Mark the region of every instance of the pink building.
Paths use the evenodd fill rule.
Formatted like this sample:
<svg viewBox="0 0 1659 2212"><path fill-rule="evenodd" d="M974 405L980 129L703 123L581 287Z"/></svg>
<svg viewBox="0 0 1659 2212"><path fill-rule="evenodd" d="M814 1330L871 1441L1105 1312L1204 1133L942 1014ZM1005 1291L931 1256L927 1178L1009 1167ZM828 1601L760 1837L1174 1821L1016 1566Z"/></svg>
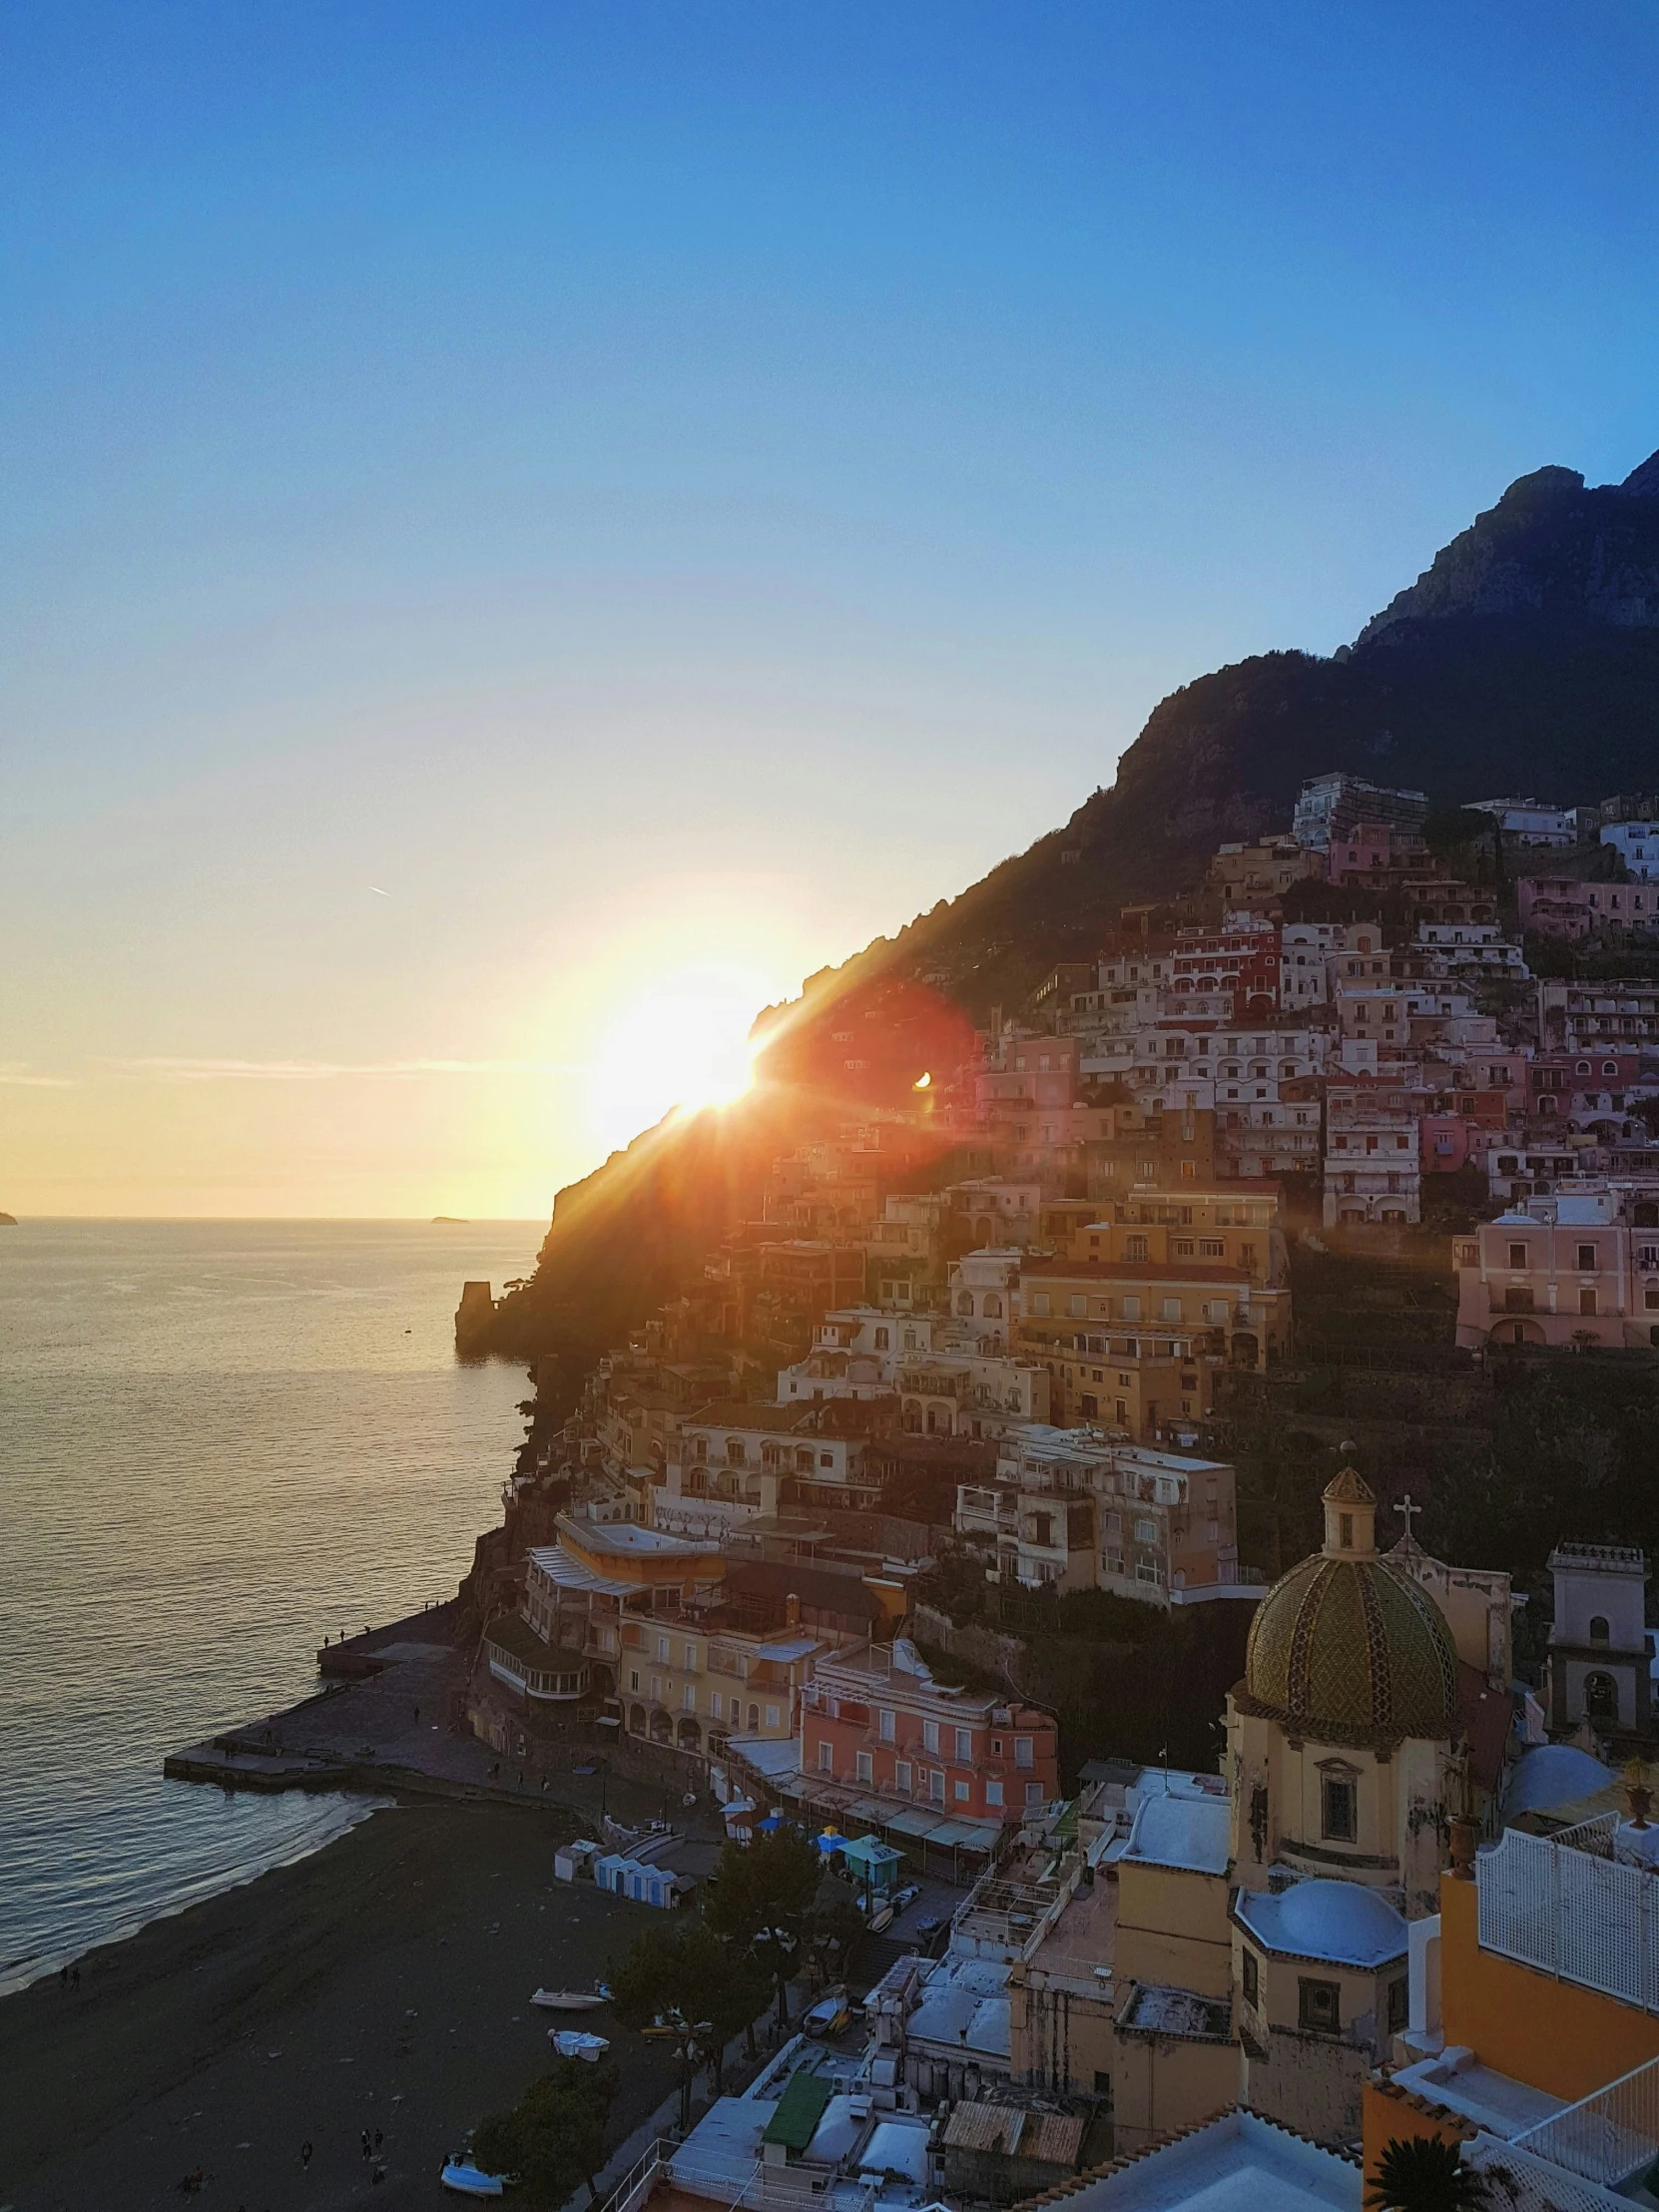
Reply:
<svg viewBox="0 0 1659 2212"><path fill-rule="evenodd" d="M1022 1702L938 1684L907 1643L871 1644L824 1662L803 1694L800 1772L803 1795L829 1812L862 1800L863 1817L884 1828L907 1806L930 1812L942 1820L1000 1825L1023 1818L1027 1808L1050 1802L1059 1795L1057 1723L1052 1715Z"/></svg>
<svg viewBox="0 0 1659 2212"><path fill-rule="evenodd" d="M1569 1349L1580 1344L1626 1349L1659 1345L1659 1186L1630 1190L1591 1186L1528 1199L1453 1244L1459 1289L1456 1341L1460 1348L1478 1349L1488 1342Z"/></svg>

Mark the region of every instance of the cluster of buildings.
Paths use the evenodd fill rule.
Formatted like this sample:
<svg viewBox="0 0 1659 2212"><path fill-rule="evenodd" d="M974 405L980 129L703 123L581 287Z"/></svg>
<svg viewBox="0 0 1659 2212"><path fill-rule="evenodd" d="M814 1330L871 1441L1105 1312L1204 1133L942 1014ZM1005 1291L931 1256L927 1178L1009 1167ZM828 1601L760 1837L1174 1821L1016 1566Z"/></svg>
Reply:
<svg viewBox="0 0 1659 2212"><path fill-rule="evenodd" d="M1239 1562L1235 1469L1201 1447L1229 1376L1267 1371L1295 1354L1286 1194L1340 1234L1418 1222L1427 1178L1472 1170L1497 1217L1454 1241L1460 1346L1659 1348L1659 983L1535 977L1503 924L1503 856L1593 843L1635 866L1652 810L1624 800L1568 817L1526 801L1490 802L1496 861L1459 878L1427 846L1425 797L1336 774L1306 786L1285 835L1218 850L1204 892L1161 909L1131 909L1097 960L1055 968L1017 1015L958 1036L956 1061L925 1070L904 1107L874 1107L776 1161L758 1197L647 1326L600 1361L544 1465L579 1478L553 1542L531 1546L515 1605L492 1630L494 1678L530 1704L598 1706L620 1732L704 1762L792 1773L821 1810L861 1799L987 1833L1024 1813L1026 1785L1012 1751L998 1769L898 1754L878 1729L854 1749L813 1702L823 1666L887 1666L917 1568L948 1545L977 1557L989 1580L1027 1590L1100 1590L1165 1608L1252 1595L1254 1575ZM915 1057L915 1006L874 993L817 1041L849 1072ZM1026 1741L1024 1723L951 1720L957 1699L915 1662L905 1693L938 1705L921 1738Z"/></svg>
<svg viewBox="0 0 1659 2212"><path fill-rule="evenodd" d="M1307 786L1285 835L1221 849L1193 899L1129 912L1095 961L1069 963L922 1073L909 1105L872 1107L776 1162L758 1199L645 1327L599 1362L566 1428L520 1471L514 1500L552 1473L569 1485L483 1633L487 1675L520 1715L560 1716L665 1757L752 1816L764 1809L966 1889L938 1955L898 1954L872 1987L856 2049L795 2051L635 2172L627 2212L659 2196L754 2206L1153 2205L1359 2206L1389 2141L1434 2136L1510 2203L1570 2211L1648 2201L1659 2160L1659 1854L1644 1769L1616 1770L1655 1726L1645 1558L1603 1547L1559 1547L1549 1662L1539 1691L1516 1683L1508 1577L1434 1560L1406 1533L1383 1549L1373 1494L1351 1468L1326 1489L1324 1546L1270 1588L1240 1561L1235 1468L1204 1447L1225 1382L1295 1357L1288 1217L1378 1246L1421 1216L1429 1178L1473 1175L1488 1219L1453 1241L1460 1347L1659 1349L1659 981L1533 975L1522 935L1548 936L1550 899L1592 918L1562 933L1630 946L1647 920L1652 803L1571 811L1493 800L1493 861L1459 878L1427 846L1424 797L1332 775ZM916 1578L946 1547L1011 1589L1248 1609L1249 1653L1219 1719L1216 1773L1093 1761L1066 1796L1054 1717L1015 1691L952 1680L911 1641ZM845 1071L906 1064L914 1038L877 992L820 1040Z"/></svg>
<svg viewBox="0 0 1659 2212"><path fill-rule="evenodd" d="M1093 1762L1069 1802L1045 1802L1034 1785L934 1948L894 1955L864 1998L863 2025L830 2048L792 2044L743 2096L720 2099L683 2144L659 2146L636 2170L632 2210L682 2199L778 2211L821 2202L851 2212L1036 2202L1106 2212L1141 2206L1363 2207L1393 2144L1447 2144L1493 2202L1552 2212L1609 2212L1646 2201L1659 2150L1659 1842L1645 1767L1619 1777L1604 1755L1647 1745L1653 1640L1644 1627L1646 1562L1639 1554L1565 1545L1552 1557L1557 1600L1543 1698L1515 1685L1507 1576L1445 1566L1406 1533L1382 1549L1373 1493L1348 1469L1326 1488L1324 1545L1260 1597L1242 1677L1227 1698L1217 1773ZM829 1761L858 1760L865 1790L922 1742L929 1719L903 1679L911 1664L897 1644L881 1667L860 1656L820 1665L811 1723ZM965 1767L990 1748L969 1725L953 1750ZM826 1845L868 1819L849 1803Z"/></svg>

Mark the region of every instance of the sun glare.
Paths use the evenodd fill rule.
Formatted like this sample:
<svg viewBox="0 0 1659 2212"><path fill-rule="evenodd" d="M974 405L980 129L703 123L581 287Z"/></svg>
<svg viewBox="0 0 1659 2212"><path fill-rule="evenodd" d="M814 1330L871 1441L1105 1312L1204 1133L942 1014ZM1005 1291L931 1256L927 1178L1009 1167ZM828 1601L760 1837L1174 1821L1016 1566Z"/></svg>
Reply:
<svg viewBox="0 0 1659 2212"><path fill-rule="evenodd" d="M592 1102L596 1133L608 1149L619 1149L675 1108L687 1112L731 1103L749 1088L755 1075L749 1029L766 996L764 988L700 972L679 983L660 983L624 1009L601 1037L593 1059Z"/></svg>

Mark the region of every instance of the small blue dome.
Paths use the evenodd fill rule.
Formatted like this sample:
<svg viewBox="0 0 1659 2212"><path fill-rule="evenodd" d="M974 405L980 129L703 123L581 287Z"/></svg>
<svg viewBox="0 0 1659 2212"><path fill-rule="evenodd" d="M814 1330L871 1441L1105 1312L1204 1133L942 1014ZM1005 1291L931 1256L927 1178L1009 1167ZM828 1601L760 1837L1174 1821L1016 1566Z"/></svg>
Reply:
<svg viewBox="0 0 1659 2212"><path fill-rule="evenodd" d="M1309 1952L1358 1958L1373 1955L1382 1958L1396 1955L1407 1941L1404 1920L1381 1895L1359 1884L1317 1878L1294 1885L1282 1896L1280 1922L1282 1934L1292 1944L1304 1941Z"/></svg>
<svg viewBox="0 0 1659 2212"><path fill-rule="evenodd" d="M1608 1788L1617 1779L1613 1771L1589 1754L1569 1744L1547 1744L1534 1747L1522 1757L1512 1776L1503 1809L1510 1816L1576 1802Z"/></svg>

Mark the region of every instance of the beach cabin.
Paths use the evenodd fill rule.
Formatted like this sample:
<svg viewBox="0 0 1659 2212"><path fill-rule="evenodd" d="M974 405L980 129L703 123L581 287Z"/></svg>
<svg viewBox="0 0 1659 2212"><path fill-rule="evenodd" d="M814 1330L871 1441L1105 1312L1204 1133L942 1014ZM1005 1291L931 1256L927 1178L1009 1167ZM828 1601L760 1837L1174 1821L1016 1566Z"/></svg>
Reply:
<svg viewBox="0 0 1659 2212"><path fill-rule="evenodd" d="M593 1864L593 1875L598 1886L633 1901L664 1910L677 1908L692 1886L688 1879L677 1875L672 1870L618 1854L609 1854L597 1858Z"/></svg>
<svg viewBox="0 0 1659 2212"><path fill-rule="evenodd" d="M594 1879L593 1867L601 1848L597 1842L581 1839L562 1845L556 1849L554 1870L556 1879L565 1882Z"/></svg>
<svg viewBox="0 0 1659 2212"><path fill-rule="evenodd" d="M841 1841L839 1855L846 1878L861 1895L868 1896L872 1902L888 1899L901 1885L903 1861L902 1853L871 1836Z"/></svg>

